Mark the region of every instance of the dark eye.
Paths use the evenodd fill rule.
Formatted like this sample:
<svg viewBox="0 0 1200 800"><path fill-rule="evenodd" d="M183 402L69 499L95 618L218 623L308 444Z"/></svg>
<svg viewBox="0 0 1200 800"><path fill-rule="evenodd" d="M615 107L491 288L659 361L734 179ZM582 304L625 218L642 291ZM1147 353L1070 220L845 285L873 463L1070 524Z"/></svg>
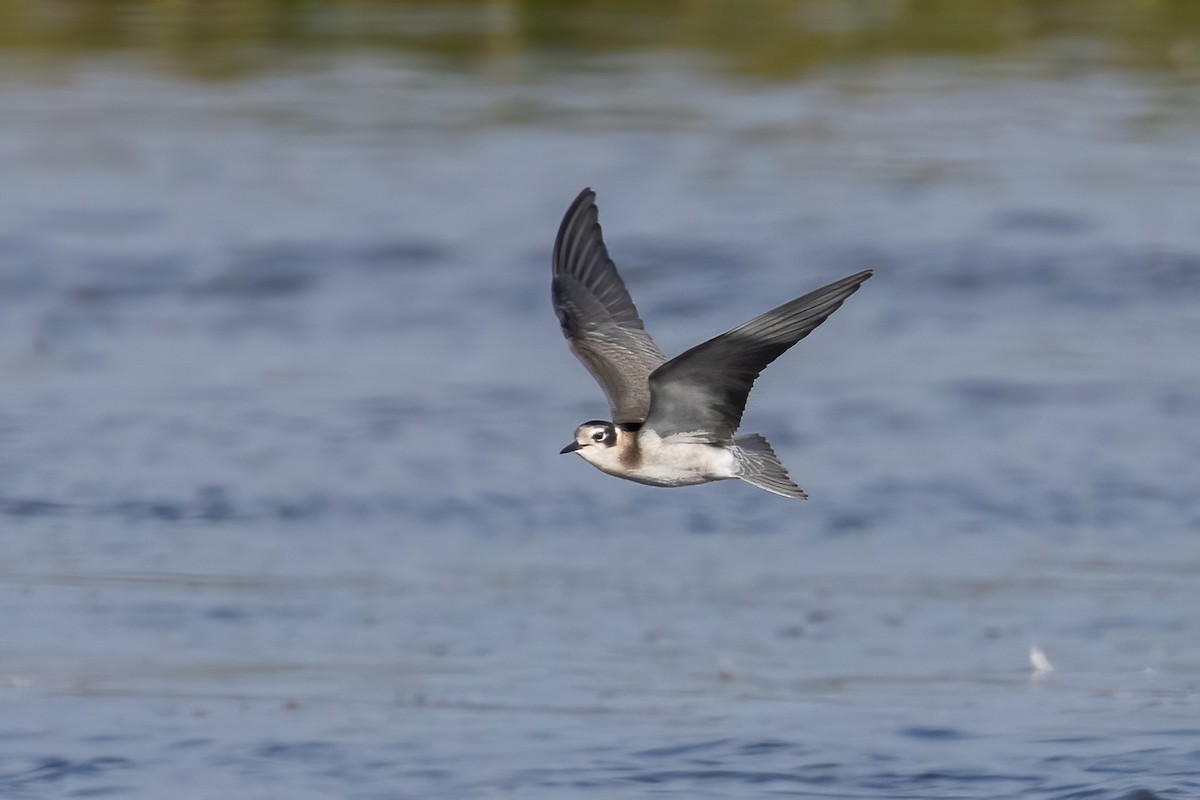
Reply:
<svg viewBox="0 0 1200 800"><path fill-rule="evenodd" d="M593 440L599 442L604 440L605 436L604 432L597 432L592 435Z"/></svg>

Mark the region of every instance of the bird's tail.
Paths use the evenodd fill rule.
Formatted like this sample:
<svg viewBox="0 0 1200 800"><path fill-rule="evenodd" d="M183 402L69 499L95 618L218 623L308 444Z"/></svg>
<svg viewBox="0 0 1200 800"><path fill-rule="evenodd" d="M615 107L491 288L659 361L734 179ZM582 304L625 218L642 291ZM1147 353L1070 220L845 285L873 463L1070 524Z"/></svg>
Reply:
<svg viewBox="0 0 1200 800"><path fill-rule="evenodd" d="M758 433L736 437L732 450L738 462L737 478L767 491L786 497L798 499L807 499L807 493L793 482L766 439Z"/></svg>

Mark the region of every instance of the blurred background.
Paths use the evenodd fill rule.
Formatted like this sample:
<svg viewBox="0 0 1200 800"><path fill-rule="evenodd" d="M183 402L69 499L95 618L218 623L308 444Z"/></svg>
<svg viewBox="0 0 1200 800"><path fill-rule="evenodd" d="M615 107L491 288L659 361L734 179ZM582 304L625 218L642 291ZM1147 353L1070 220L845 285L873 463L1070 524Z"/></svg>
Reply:
<svg viewBox="0 0 1200 800"><path fill-rule="evenodd" d="M0 797L436 798L519 797L1186 798L1200 791L1200 93L1200 4L1187 0L824 0L516 2L0 0ZM877 275L820 329L766 371L751 399L743 430L766 434L812 500L796 504L734 482L666 491L618 481L559 451L580 421L608 415L601 392L565 347L549 302L549 254L562 213L583 186L595 187L610 250L661 348L671 355L812 288L870 266Z"/></svg>

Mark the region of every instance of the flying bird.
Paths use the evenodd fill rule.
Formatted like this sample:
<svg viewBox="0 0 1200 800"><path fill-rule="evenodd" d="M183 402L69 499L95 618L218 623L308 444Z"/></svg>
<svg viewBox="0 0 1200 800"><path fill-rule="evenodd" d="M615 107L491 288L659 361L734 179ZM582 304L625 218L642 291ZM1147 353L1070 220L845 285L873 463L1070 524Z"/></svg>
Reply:
<svg viewBox="0 0 1200 800"><path fill-rule="evenodd" d="M841 279L780 306L668 360L649 335L603 241L594 192L584 188L565 214L553 250L552 302L570 348L603 389L611 409L612 421L590 420L576 428L574 441L560 452L576 454L609 475L653 486L675 487L736 478L773 493L802 500L808 496L790 477L765 438L759 434L736 435L753 382L764 368L817 327L872 275L871 269Z"/></svg>

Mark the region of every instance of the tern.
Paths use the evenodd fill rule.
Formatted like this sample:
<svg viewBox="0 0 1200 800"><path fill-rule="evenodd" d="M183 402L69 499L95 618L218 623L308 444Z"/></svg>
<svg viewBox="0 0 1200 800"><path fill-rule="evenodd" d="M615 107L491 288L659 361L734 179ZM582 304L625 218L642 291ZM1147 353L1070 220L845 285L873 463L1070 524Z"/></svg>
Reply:
<svg viewBox="0 0 1200 800"><path fill-rule="evenodd" d="M552 302L570 348L603 389L611 409L612 421L592 420L577 427L574 440L560 452L575 453L606 474L648 485L673 488L735 478L787 498L804 499L808 496L791 478L765 438L759 434L736 435L752 385L765 367L816 328L873 274L869 269L827 285L776 308L668 360L649 335L603 241L594 191L584 188L565 214L553 250Z"/></svg>

